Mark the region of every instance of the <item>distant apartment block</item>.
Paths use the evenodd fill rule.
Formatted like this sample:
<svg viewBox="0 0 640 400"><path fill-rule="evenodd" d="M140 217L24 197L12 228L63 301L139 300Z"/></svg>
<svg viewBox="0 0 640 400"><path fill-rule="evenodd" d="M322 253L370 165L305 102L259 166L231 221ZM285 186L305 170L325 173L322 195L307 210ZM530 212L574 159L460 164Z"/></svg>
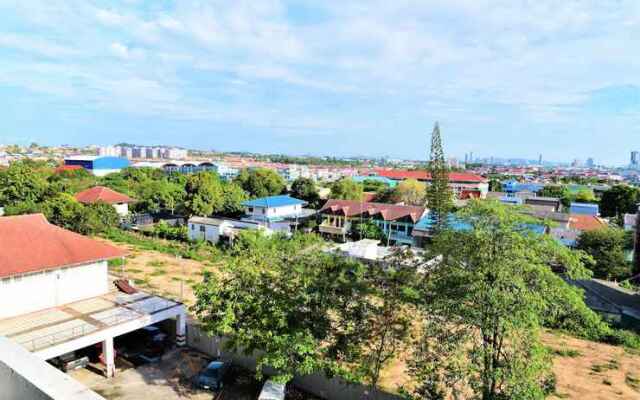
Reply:
<svg viewBox="0 0 640 400"><path fill-rule="evenodd" d="M158 160L162 159L171 160L182 160L188 158L188 150L176 147L154 146L102 146L97 149L98 156L115 156L124 157L130 159L151 159Z"/></svg>

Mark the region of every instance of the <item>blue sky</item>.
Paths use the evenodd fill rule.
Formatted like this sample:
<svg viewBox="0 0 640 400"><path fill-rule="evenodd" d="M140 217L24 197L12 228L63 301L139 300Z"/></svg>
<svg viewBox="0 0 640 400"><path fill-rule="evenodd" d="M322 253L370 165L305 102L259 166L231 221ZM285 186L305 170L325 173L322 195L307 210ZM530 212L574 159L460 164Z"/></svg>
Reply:
<svg viewBox="0 0 640 400"><path fill-rule="evenodd" d="M461 157L471 150L477 156L537 157L540 152L548 161L593 157L599 162L618 164L626 163L630 149L640 149L640 1L634 0L601 1L597 0L463 0L433 1L419 0L305 1L264 0L152 1L0 0L0 144L37 142L47 144L109 144L124 141L145 144L169 144L206 149L334 155L365 155L425 158L429 134L435 120L440 122L448 155Z"/></svg>

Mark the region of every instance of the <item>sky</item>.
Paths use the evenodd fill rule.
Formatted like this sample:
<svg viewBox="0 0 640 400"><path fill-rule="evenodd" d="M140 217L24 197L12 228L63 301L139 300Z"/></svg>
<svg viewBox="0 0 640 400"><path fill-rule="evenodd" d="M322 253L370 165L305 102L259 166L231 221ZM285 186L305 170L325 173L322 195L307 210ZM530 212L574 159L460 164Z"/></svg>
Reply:
<svg viewBox="0 0 640 400"><path fill-rule="evenodd" d="M106 145L120 142L175 145L200 149L342 156L359 155L425 159L433 123L439 121L447 155L462 158L468 151L477 156L523 157L562 161L592 157L599 163L628 164L629 152L640 147L640 0L445 0L322 0L233 0L183 1L0 0L0 144L19 143Z"/></svg>

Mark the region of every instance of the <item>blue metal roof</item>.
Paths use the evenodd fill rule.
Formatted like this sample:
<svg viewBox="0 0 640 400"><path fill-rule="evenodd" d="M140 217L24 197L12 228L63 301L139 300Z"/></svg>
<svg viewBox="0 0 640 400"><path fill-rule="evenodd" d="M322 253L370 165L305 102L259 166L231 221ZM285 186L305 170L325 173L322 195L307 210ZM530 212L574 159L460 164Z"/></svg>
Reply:
<svg viewBox="0 0 640 400"><path fill-rule="evenodd" d="M509 181L503 183L503 190L506 192L511 193L525 191L537 192L541 190L545 185L538 183L521 183L513 180Z"/></svg>
<svg viewBox="0 0 640 400"><path fill-rule="evenodd" d="M590 203L574 203L576 202L570 204L570 213L575 214L586 215L590 215L597 216L599 212L599 205Z"/></svg>
<svg viewBox="0 0 640 400"><path fill-rule="evenodd" d="M247 207L260 207L269 208L280 207L305 204L305 202L301 200L291 197L288 195L280 195L274 196L260 198L243 202L242 204Z"/></svg>
<svg viewBox="0 0 640 400"><path fill-rule="evenodd" d="M386 177L376 176L353 176L352 180L359 183L363 183L365 181L372 181L381 182L392 188L393 188L397 186L398 182L392 179Z"/></svg>

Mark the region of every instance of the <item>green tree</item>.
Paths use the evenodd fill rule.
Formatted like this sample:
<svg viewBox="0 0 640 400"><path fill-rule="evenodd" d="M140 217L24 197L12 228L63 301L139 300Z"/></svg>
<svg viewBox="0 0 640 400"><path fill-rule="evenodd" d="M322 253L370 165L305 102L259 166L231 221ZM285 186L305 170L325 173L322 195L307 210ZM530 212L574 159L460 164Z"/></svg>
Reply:
<svg viewBox="0 0 640 400"><path fill-rule="evenodd" d="M105 203L100 202L98 203L85 205L80 212L79 221L73 228L76 232L89 235L94 235L105 232L110 229L117 227L120 221L120 217L113 206Z"/></svg>
<svg viewBox="0 0 640 400"><path fill-rule="evenodd" d="M515 210L493 201L472 201L469 206L458 212L458 217L469 225L470 229L456 231L448 229L442 230L434 239L430 255L439 257L437 265L426 272L421 310L424 321L423 337L419 342L410 368L411 374L424 383L415 390L414 395L429 393L438 395L447 394L455 398L467 398L469 391L482 400L505 399L542 399L546 396L543 383L550 371L550 357L539 338L541 326L552 315L567 315L562 309L564 297L568 294L576 297L579 292L569 286L551 270L550 264L562 265L569 277L588 277L588 271L581 265L582 255L562 246L551 238L533 233L528 226L534 221Z"/></svg>
<svg viewBox="0 0 640 400"><path fill-rule="evenodd" d="M576 248L582 250L588 254L593 258L594 262L586 266L593 271L594 277L607 280L616 279L624 279L630 276L632 268L630 263L626 260L625 251L629 241L623 229L617 228L603 228L592 231L586 231L581 234L577 241Z"/></svg>
<svg viewBox="0 0 640 400"><path fill-rule="evenodd" d="M200 172L188 176L185 189L186 193L184 205L187 215L208 216L223 209L224 203L222 184L216 173L211 172Z"/></svg>
<svg viewBox="0 0 640 400"><path fill-rule="evenodd" d="M453 193L449 185L448 173L449 173L442 146L441 134L438 123L436 121L432 134L430 156L427 169L431 176L431 183L427 188L426 193L427 203L434 220L434 230L437 232L445 227L448 213L453 209Z"/></svg>
<svg viewBox="0 0 640 400"><path fill-rule="evenodd" d="M135 206L138 211L156 213L166 209L172 213L183 203L186 193L184 187L163 178L159 180L145 180L139 184L136 190L136 197L138 201Z"/></svg>
<svg viewBox="0 0 640 400"><path fill-rule="evenodd" d="M626 213L635 214L638 208L639 192L637 188L626 185L615 185L603 193L600 202L600 212L603 217L615 217L619 218Z"/></svg>
<svg viewBox="0 0 640 400"><path fill-rule="evenodd" d="M572 197L572 199L577 202L586 203L593 203L597 202L597 200L593 191L593 190L586 188L580 188Z"/></svg>
<svg viewBox="0 0 640 400"><path fill-rule="evenodd" d="M283 178L276 172L270 169L262 168L253 168L251 169L243 169L238 176L233 180L238 185L253 198L258 197L264 197L282 194L286 187L286 184Z"/></svg>
<svg viewBox="0 0 640 400"><path fill-rule="evenodd" d="M357 240L364 239L371 239L378 240L382 241L386 243L387 238L382 229L378 225L371 221L354 221L351 226L350 234L352 238Z"/></svg>
<svg viewBox="0 0 640 400"><path fill-rule="evenodd" d="M301 177L294 180L291 186L291 195L292 197L306 201L311 207L318 207L320 200L318 190L315 183L312 179L308 178Z"/></svg>
<svg viewBox="0 0 640 400"><path fill-rule="evenodd" d="M0 205L9 206L16 203L25 202L36 203L42 201L47 191L48 183L44 173L36 168L34 164L26 161L13 162L6 170L0 170Z"/></svg>
<svg viewBox="0 0 640 400"><path fill-rule="evenodd" d="M75 199L72 195L65 193L61 193L44 202L42 208L47 220L51 223L66 229L72 230L77 232L81 232L82 219L84 206Z"/></svg>
<svg viewBox="0 0 640 400"><path fill-rule="evenodd" d="M395 189L397 193L398 201L402 202L408 205L420 206L424 206L426 202L425 194L427 189L425 184L414 179L408 179L399 183Z"/></svg>
<svg viewBox="0 0 640 400"><path fill-rule="evenodd" d="M360 201L363 197L363 188L362 184L355 182L353 179L345 177L340 179L332 184L330 188L331 190L330 194L330 198L334 199L349 200L355 200Z"/></svg>
<svg viewBox="0 0 640 400"><path fill-rule="evenodd" d="M345 373L335 360L348 358L353 342L350 337L358 332L359 325L356 316L360 315L364 302L361 294L364 290L360 284L365 270L361 264L324 253L306 241L310 239L297 236L289 241L277 238L265 238L254 232L246 232L233 247L232 254L237 254L225 263L220 274L205 273L204 280L195 289L197 299L193 309L208 333L226 337L225 345L228 349L257 357L257 374L261 376L263 369L268 365L276 370L278 380L286 382L294 376L322 372L329 374Z"/></svg>
<svg viewBox="0 0 640 400"><path fill-rule="evenodd" d="M221 213L227 216L237 216L243 213L244 209L242 203L247 200L247 196L243 189L239 186L233 182L223 183L223 194L224 198L223 207Z"/></svg>
<svg viewBox="0 0 640 400"><path fill-rule="evenodd" d="M563 185L546 185L538 192L538 196L547 197L557 198L561 200L562 205L565 207L569 207L572 200L572 196L567 187Z"/></svg>
<svg viewBox="0 0 640 400"><path fill-rule="evenodd" d="M360 375L366 378L371 388L370 397L375 398L375 393L378 389L380 376L384 367L400 354L404 353L409 344L409 334L416 311L413 306L419 296L413 285L419 280L416 266L412 260L416 257L410 249L399 248L382 263L376 263L368 266L365 278L369 292L364 310L364 321L359 328L361 336L357 339L362 344L357 363Z"/></svg>

